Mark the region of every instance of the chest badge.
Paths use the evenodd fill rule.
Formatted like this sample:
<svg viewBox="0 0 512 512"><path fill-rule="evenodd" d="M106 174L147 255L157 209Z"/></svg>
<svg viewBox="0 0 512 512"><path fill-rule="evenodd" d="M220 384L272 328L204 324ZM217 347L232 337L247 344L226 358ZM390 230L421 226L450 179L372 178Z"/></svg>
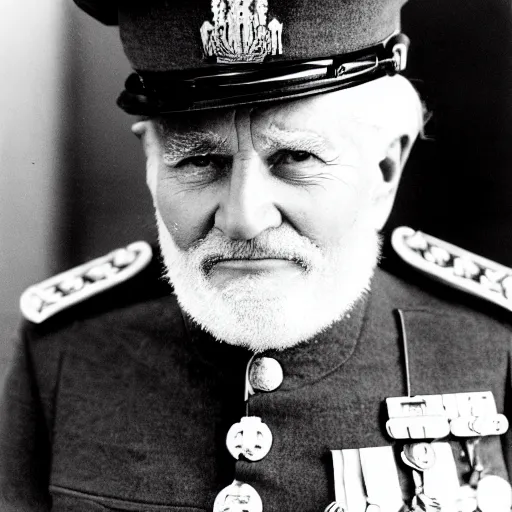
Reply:
<svg viewBox="0 0 512 512"><path fill-rule="evenodd" d="M413 397L394 397L386 399L389 418L386 424L386 430L393 439L437 439L445 437L451 434L456 437L467 438L494 435L503 435L508 429L508 420L504 415L498 413L492 392L480 392L417 396Z"/></svg>
<svg viewBox="0 0 512 512"><path fill-rule="evenodd" d="M263 504L261 498L256 490L251 485L235 480L234 482L219 492L214 502L213 508L213 512L263 512Z"/></svg>
<svg viewBox="0 0 512 512"><path fill-rule="evenodd" d="M235 459L239 459L241 455L252 462L261 460L269 453L272 445L272 435L269 427L258 417L250 416L248 417L243 417L240 422L233 425L228 432L226 442L228 449Z"/></svg>
<svg viewBox="0 0 512 512"><path fill-rule="evenodd" d="M204 22L200 30L204 53L206 57L216 57L218 63L260 63L269 55L282 55L282 35L283 25L274 18L267 25L268 0L212 0L213 25L209 20Z"/></svg>

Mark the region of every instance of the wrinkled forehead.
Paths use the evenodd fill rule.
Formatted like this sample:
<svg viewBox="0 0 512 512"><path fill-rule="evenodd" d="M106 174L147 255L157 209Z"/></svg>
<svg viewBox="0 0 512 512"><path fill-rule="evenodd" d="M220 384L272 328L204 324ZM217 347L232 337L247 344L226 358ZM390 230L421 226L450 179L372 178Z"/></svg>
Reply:
<svg viewBox="0 0 512 512"><path fill-rule="evenodd" d="M167 139L183 139L192 140L199 138L221 143L237 137L237 132L243 126L250 129L252 138L264 140L268 138L291 139L295 136L323 139L327 142L333 142L342 135L352 137L364 130L374 128L367 114L369 100L368 91L359 88L351 90L335 92L297 100L265 105L194 112L172 114L158 118L161 134Z"/></svg>

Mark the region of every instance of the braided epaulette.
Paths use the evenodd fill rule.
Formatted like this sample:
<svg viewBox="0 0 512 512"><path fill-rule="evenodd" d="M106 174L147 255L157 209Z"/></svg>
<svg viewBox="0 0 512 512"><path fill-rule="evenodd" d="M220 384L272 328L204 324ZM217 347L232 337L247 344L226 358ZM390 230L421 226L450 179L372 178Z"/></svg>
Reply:
<svg viewBox="0 0 512 512"><path fill-rule="evenodd" d="M23 314L28 320L39 324L59 312L117 285L127 280L135 275L148 265L152 258L152 250L150 245L145 242L140 241L131 244L126 247L115 250L106 255L52 277L36 285L29 287L22 295L20 299L20 307Z"/></svg>
<svg viewBox="0 0 512 512"><path fill-rule="evenodd" d="M492 302L512 312L512 269L488 259L477 255L429 235L414 230L408 227L398 227L392 234L391 242L394 249L402 259L410 265L436 279L456 288Z"/></svg>

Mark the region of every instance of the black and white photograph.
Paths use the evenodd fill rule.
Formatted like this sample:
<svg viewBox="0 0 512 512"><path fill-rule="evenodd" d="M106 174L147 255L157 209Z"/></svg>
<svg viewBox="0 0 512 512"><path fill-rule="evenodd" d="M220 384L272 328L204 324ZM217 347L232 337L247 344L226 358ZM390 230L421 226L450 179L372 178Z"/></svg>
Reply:
<svg viewBox="0 0 512 512"><path fill-rule="evenodd" d="M512 512L512 2L506 0L0 0L0 512Z"/></svg>

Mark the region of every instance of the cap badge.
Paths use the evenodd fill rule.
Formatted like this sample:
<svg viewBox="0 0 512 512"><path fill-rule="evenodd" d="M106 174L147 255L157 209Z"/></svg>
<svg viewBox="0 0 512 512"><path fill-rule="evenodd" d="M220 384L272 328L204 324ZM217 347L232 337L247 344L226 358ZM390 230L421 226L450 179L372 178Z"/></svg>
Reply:
<svg viewBox="0 0 512 512"><path fill-rule="evenodd" d="M204 52L207 57L216 56L218 63L260 63L269 55L282 55L282 31L283 25L274 18L267 25L268 0L212 0L213 24L206 20L200 29Z"/></svg>

